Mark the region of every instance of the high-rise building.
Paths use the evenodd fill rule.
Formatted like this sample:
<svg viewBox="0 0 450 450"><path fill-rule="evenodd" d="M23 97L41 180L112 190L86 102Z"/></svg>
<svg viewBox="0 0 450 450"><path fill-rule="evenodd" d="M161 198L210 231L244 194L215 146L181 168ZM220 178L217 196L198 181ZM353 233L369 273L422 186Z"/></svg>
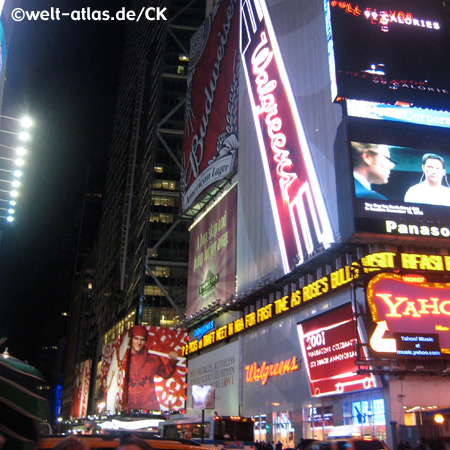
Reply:
<svg viewBox="0 0 450 450"><path fill-rule="evenodd" d="M127 32L109 160L94 282L89 340L97 345L97 357L102 345L112 341L133 324L168 326L178 323L184 314L187 278L188 236L186 224L178 218L180 166L184 121L184 105L190 37L205 17L205 0L185 1L159 1L152 5L163 11L167 20L130 22ZM148 5L147 1L136 0L132 6L136 11Z"/></svg>

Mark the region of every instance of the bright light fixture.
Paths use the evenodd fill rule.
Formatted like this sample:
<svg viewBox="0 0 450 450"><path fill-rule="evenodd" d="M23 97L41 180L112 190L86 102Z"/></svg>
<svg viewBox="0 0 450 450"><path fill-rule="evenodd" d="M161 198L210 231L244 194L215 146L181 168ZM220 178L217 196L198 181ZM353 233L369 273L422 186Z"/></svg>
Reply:
<svg viewBox="0 0 450 450"><path fill-rule="evenodd" d="M18 192L16 190L12 190L10 193L11 197L15 198L18 197Z"/></svg>
<svg viewBox="0 0 450 450"><path fill-rule="evenodd" d="M15 200L10 200L9 203L11 206L15 206L17 204Z"/></svg>
<svg viewBox="0 0 450 450"><path fill-rule="evenodd" d="M22 177L23 173L22 171L18 170L14 170L13 172L13 176L17 177L18 178Z"/></svg>
<svg viewBox="0 0 450 450"><path fill-rule="evenodd" d="M21 158L19 158L15 160L15 164L20 167L21 166L24 164L24 160Z"/></svg>
<svg viewBox="0 0 450 450"><path fill-rule="evenodd" d="M30 128L33 124L33 122L31 118L27 116L25 116L20 120L20 124L25 128Z"/></svg>
<svg viewBox="0 0 450 450"><path fill-rule="evenodd" d="M26 153L26 149L23 147L18 147L16 150L16 154L19 156L24 156Z"/></svg>
<svg viewBox="0 0 450 450"><path fill-rule="evenodd" d="M20 132L18 136L21 141L25 141L24 142L29 140L30 138L30 134L27 132Z"/></svg>
<svg viewBox="0 0 450 450"><path fill-rule="evenodd" d="M14 214L15 212L15 210L11 208L9 209L8 210L9 215L10 214Z"/></svg>
<svg viewBox="0 0 450 450"><path fill-rule="evenodd" d="M13 180L15 181L11 181L13 182L11 183L13 187L18 187L20 186L20 182L16 180Z"/></svg>
<svg viewBox="0 0 450 450"><path fill-rule="evenodd" d="M5 219L9 222L13 222L14 220L15 219L11 216L9 216Z"/></svg>

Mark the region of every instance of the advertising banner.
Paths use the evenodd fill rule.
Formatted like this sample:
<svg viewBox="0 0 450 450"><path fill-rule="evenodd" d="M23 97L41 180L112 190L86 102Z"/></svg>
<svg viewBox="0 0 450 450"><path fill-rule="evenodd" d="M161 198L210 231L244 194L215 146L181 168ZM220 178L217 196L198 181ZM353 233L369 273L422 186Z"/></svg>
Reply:
<svg viewBox="0 0 450 450"><path fill-rule="evenodd" d="M238 397L239 375L239 344L236 340L235 342L222 346L220 352L211 352L189 359L189 376L188 397L191 401L189 405L195 410L199 405L195 400L196 386L201 386L203 393L214 392L214 409L220 412L221 415L239 415L238 406L239 402ZM207 386L212 387L210 392Z"/></svg>
<svg viewBox="0 0 450 450"><path fill-rule="evenodd" d="M236 285L236 263L235 259L236 243L237 186L235 185L215 207L191 230L190 239L188 286L187 303L187 317L198 311L205 305L218 299L224 301L230 298L235 291Z"/></svg>
<svg viewBox="0 0 450 450"><path fill-rule="evenodd" d="M355 231L380 233L384 235L412 237L450 239L450 186L446 173L447 164L450 163L450 151L447 146L416 143L417 147L392 145L388 142L380 144L352 141L351 145L355 206Z"/></svg>
<svg viewBox="0 0 450 450"><path fill-rule="evenodd" d="M238 100L239 56L238 51L239 25L238 0L224 0L217 3L213 11L191 39L185 118L185 135L183 147L181 184L182 210L189 208L208 189L236 170L238 145Z"/></svg>
<svg viewBox="0 0 450 450"><path fill-rule="evenodd" d="M309 145L297 107L292 89L265 1L244 0L242 4L241 37L241 52L257 137L268 189L284 271L287 273L300 264L317 250L327 248L334 240L329 219L313 162Z"/></svg>
<svg viewBox="0 0 450 450"><path fill-rule="evenodd" d="M72 398L70 415L71 419L79 419L87 416L87 409L91 375L92 360L89 359L81 363L76 364L75 368L74 381L72 391Z"/></svg>
<svg viewBox="0 0 450 450"><path fill-rule="evenodd" d="M127 358L127 352L130 340L127 332L117 338L114 342L104 345L102 353L102 359L100 380L103 397L102 401L97 405L98 413L106 412L112 414L116 413L125 409L125 397L124 399Z"/></svg>
<svg viewBox="0 0 450 450"><path fill-rule="evenodd" d="M355 0L347 1L325 0L326 15L329 21L327 25L328 45L333 88L333 100L353 99L450 111L450 48L448 15L445 4L439 0L396 0L387 2L383 0Z"/></svg>
<svg viewBox="0 0 450 450"><path fill-rule="evenodd" d="M317 397L326 395L337 394L376 387L376 380L372 374L364 375L356 375L358 368L356 364L357 351L356 346L357 340L356 327L351 304L346 304L338 308L305 321L298 324L298 333L309 381L312 396Z"/></svg>
<svg viewBox="0 0 450 450"><path fill-rule="evenodd" d="M127 409L137 410L170 411L184 411L185 406L186 358L181 357L182 347L187 341L187 333L181 330L176 330L164 327L153 327L134 326L129 332L131 341L130 346L129 361L127 377Z"/></svg>
<svg viewBox="0 0 450 450"><path fill-rule="evenodd" d="M187 343L187 332L163 327L145 327L136 325L113 342L104 346L102 358L101 383L104 397L102 407L98 410L114 413L127 409L153 411L182 411L185 407L186 358L180 356L183 345Z"/></svg>
<svg viewBox="0 0 450 450"><path fill-rule="evenodd" d="M369 282L367 290L367 297L374 328L369 340L369 349L377 355L388 353L407 358L428 358L450 356L450 329L449 325L450 309L450 283L428 282L422 275L403 275L382 273L377 275Z"/></svg>

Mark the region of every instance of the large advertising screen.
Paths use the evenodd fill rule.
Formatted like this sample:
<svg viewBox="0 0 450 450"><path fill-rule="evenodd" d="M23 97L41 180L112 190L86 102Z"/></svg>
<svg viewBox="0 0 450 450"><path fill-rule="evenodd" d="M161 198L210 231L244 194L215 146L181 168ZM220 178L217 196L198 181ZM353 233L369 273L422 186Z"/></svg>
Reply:
<svg viewBox="0 0 450 450"><path fill-rule="evenodd" d="M182 352L182 348L187 342L187 333L180 330L174 330L166 327L142 326L136 325L113 342L104 346L100 379L103 393L103 400L99 412L115 413L125 409L151 411L184 411L185 405L186 359L180 356Z"/></svg>
<svg viewBox="0 0 450 450"><path fill-rule="evenodd" d="M450 305L450 283L428 281L424 276L407 274L403 275L388 273L381 273L372 278L367 287L367 299L371 315L372 323L370 327L369 348L375 356L383 357L389 354L398 358L441 358L445 355L450 357L450 331L449 327Z"/></svg>
<svg viewBox="0 0 450 450"><path fill-rule="evenodd" d="M87 416L87 412L89 392L91 376L92 360L89 359L81 363L76 364L75 368L74 379L72 390L72 399L70 413L71 419L79 419Z"/></svg>
<svg viewBox="0 0 450 450"><path fill-rule="evenodd" d="M449 19L445 3L439 0L396 0L392 1L380 0L359 0L349 1L326 0L325 4L328 20L328 32L330 59L330 70L334 87L332 100L347 99L365 100L383 103L410 105L417 107L450 110L450 58Z"/></svg>
<svg viewBox="0 0 450 450"><path fill-rule="evenodd" d="M181 185L182 211L193 205L198 198L210 188L232 173L236 169L238 145L238 101L239 57L238 50L239 28L238 2L237 0L224 0L217 3L213 11L191 39L185 117L185 137L183 143Z"/></svg>
<svg viewBox="0 0 450 450"><path fill-rule="evenodd" d="M356 365L357 349L357 333L355 321L351 304L346 304L333 310L302 322L298 324L298 334L306 368L312 396L317 397L326 395L346 393L357 390L369 389L376 386L376 380L372 374L364 375L357 375L358 366Z"/></svg>
<svg viewBox="0 0 450 450"><path fill-rule="evenodd" d="M235 258L236 242L237 187L236 184L202 220L191 230L190 240L187 306L187 318L206 305L219 299L223 301L228 300L235 291L236 287L236 262Z"/></svg>
<svg viewBox="0 0 450 450"><path fill-rule="evenodd" d="M355 232L372 232L390 236L416 237L450 239L450 185L446 174L450 159L450 147L443 144L434 144L430 141L414 142L403 146L395 145L388 139L384 138L382 143L351 141L350 144L355 214Z"/></svg>

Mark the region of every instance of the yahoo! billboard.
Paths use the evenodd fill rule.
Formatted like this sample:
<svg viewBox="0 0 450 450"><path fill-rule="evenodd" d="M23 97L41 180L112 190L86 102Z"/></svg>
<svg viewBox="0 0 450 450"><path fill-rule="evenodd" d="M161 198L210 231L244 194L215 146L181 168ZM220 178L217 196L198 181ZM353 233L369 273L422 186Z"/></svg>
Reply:
<svg viewBox="0 0 450 450"><path fill-rule="evenodd" d="M264 0L243 0L241 10L241 51L256 131L274 218L278 241L285 273L289 272L319 248L327 248L334 240L329 219L305 134L266 4Z"/></svg>
<svg viewBox="0 0 450 450"><path fill-rule="evenodd" d="M449 324L450 312L450 283L434 282L429 282L422 276L414 274L410 275L403 275L382 273L377 275L369 282L367 290L367 298L373 323L375 327L369 339L369 349L379 355L389 353L404 357L424 358L450 356L450 328Z"/></svg>
<svg viewBox="0 0 450 450"><path fill-rule="evenodd" d="M182 211L192 206L203 193L236 170L238 145L238 89L239 59L238 54L239 20L237 0L223 0L216 5L212 13L193 36L191 40L185 115L185 137L183 143L181 185Z"/></svg>
<svg viewBox="0 0 450 450"><path fill-rule="evenodd" d="M187 303L187 317L198 311L207 304L219 298L223 301L229 299L236 289L236 263L235 259L236 243L236 216L237 186L235 185L201 220L192 228L190 237L189 268Z"/></svg>
<svg viewBox="0 0 450 450"><path fill-rule="evenodd" d="M357 336L355 321L351 304L347 304L298 324L298 332L312 395L314 397L348 392L376 387L376 381L373 375L357 375L358 367L355 362L357 357Z"/></svg>
<svg viewBox="0 0 450 450"><path fill-rule="evenodd" d="M353 0L347 1L325 0L325 7L327 22L327 33L333 100L354 99L450 111L450 55L449 23L445 3L439 0L396 0L387 2L383 0Z"/></svg>

